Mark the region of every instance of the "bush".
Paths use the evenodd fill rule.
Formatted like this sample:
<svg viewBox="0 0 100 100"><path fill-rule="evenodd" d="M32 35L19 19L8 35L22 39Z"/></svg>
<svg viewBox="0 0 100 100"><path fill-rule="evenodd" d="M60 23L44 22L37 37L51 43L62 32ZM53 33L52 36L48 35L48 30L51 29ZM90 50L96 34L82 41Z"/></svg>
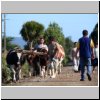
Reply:
<svg viewBox="0 0 100 100"><path fill-rule="evenodd" d="M22 73L21 73L23 77L27 77L29 74L29 66L26 62L22 67Z"/></svg>
<svg viewBox="0 0 100 100"><path fill-rule="evenodd" d="M10 69L8 64L7 66L6 59L6 54L2 54L2 83L9 83L11 81L9 80L13 80L12 79L11 75L12 73ZM23 77L27 77L29 74L28 75L29 71L29 66L26 62L22 67L22 73L21 73Z"/></svg>
<svg viewBox="0 0 100 100"><path fill-rule="evenodd" d="M63 63L64 66L66 66L68 61L67 57L65 55L65 57L62 63Z"/></svg>
<svg viewBox="0 0 100 100"><path fill-rule="evenodd" d="M9 69L7 64L6 63L6 58L3 54L2 59L2 82L4 83L9 81L10 79L11 81L11 73L10 69Z"/></svg>
<svg viewBox="0 0 100 100"><path fill-rule="evenodd" d="M12 74L11 70L10 69L8 64L7 66L6 59L6 54L2 54L2 83L10 82L10 80L12 80L11 74ZM22 76L27 77L29 74L28 75L29 71L29 65L27 63L27 61L22 67L22 74L21 72Z"/></svg>

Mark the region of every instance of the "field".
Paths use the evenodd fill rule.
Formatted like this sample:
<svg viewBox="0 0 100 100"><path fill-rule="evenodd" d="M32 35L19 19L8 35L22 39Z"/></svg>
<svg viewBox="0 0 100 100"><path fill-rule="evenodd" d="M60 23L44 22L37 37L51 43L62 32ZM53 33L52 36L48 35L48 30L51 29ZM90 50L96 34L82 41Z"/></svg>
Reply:
<svg viewBox="0 0 100 100"><path fill-rule="evenodd" d="M63 67L62 70L61 74L57 75L57 77L53 79L48 76L46 78L34 77L26 77L22 79L18 82L16 83L2 84L4 86L98 86L98 68L95 69L95 73L92 73L92 81L88 81L87 75L85 81L80 81L80 74L79 72L77 73L74 72L72 68L72 66L66 66L68 67Z"/></svg>

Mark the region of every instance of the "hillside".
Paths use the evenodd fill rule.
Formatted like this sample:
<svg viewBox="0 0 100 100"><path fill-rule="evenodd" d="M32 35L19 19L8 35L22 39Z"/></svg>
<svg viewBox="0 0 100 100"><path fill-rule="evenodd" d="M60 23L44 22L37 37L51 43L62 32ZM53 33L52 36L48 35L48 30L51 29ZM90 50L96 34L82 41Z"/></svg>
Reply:
<svg viewBox="0 0 100 100"><path fill-rule="evenodd" d="M21 38L23 37L14 37L13 41L10 43L15 44L19 45L21 48L24 48L24 45L27 43Z"/></svg>

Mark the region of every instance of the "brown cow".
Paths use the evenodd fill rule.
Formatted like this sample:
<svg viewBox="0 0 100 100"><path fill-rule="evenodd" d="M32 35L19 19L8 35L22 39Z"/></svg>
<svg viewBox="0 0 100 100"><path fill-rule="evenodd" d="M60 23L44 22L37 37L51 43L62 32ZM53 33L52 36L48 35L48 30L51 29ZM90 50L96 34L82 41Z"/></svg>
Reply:
<svg viewBox="0 0 100 100"><path fill-rule="evenodd" d="M54 42L50 44L49 47L49 51L53 52L52 51L53 50L55 51L53 51L54 53L55 54L52 53L49 55L52 55L53 54L53 58L52 56L51 56L49 60L50 62L48 66L49 66L49 73L51 78L55 78L57 74L57 73L61 73L61 70L62 62L65 56L65 54L64 50L62 46L56 42ZM52 47L53 49L51 49Z"/></svg>

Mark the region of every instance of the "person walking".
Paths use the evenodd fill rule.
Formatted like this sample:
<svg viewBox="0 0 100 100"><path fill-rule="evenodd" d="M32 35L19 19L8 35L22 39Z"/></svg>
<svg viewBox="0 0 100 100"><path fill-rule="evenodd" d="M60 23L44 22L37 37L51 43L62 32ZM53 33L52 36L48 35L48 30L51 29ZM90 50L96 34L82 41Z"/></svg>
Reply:
<svg viewBox="0 0 100 100"><path fill-rule="evenodd" d="M48 53L49 57L49 63L50 61L49 66L49 73L51 78L55 78L58 72L59 74L61 71L61 64L65 56L65 53L63 47L56 41L55 37L51 36L49 38Z"/></svg>
<svg viewBox="0 0 100 100"><path fill-rule="evenodd" d="M83 37L80 38L78 42L76 54L77 54L79 50L80 58L80 63L81 77L80 81L84 81L85 79L85 74L84 76L85 72L85 66L87 66L87 76L89 81L93 80L92 79L91 75L92 73L91 58L94 58L94 51L93 47L94 49L94 44L92 40L92 38L91 40L88 36L88 31L86 30L84 30L82 31Z"/></svg>

